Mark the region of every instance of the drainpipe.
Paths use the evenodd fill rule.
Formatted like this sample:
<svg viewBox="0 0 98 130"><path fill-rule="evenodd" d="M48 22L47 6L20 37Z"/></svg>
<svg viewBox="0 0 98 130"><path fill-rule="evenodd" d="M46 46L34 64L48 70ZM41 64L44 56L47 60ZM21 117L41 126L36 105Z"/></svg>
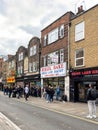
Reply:
<svg viewBox="0 0 98 130"><path fill-rule="evenodd" d="M67 70L67 74L65 78L65 93L67 96L67 101L70 101L70 79L69 75L70 63L70 47L69 43L70 45L69 36L69 23L68 26L68 61Z"/></svg>

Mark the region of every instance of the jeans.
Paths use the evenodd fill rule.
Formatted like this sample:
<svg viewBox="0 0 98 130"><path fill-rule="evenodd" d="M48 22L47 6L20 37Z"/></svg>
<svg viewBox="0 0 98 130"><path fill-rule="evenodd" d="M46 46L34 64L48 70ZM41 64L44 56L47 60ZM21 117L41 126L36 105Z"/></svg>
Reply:
<svg viewBox="0 0 98 130"><path fill-rule="evenodd" d="M96 109L95 100L89 100L88 103L89 115L91 116L96 115Z"/></svg>

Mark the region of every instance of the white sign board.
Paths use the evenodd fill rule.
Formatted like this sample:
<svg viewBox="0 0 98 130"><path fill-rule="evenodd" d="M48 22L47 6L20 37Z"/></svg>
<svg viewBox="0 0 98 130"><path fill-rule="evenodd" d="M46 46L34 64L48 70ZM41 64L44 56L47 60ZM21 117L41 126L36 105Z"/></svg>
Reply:
<svg viewBox="0 0 98 130"><path fill-rule="evenodd" d="M41 78L55 77L67 76L66 75L66 62L63 63L51 66L43 67L41 69Z"/></svg>

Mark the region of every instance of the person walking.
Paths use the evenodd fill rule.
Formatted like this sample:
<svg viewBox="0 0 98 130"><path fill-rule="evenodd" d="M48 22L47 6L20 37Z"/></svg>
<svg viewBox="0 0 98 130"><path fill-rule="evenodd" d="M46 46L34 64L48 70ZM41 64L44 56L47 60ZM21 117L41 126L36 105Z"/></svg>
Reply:
<svg viewBox="0 0 98 130"><path fill-rule="evenodd" d="M92 119L92 118L96 118L96 103L95 105L96 99L96 90L95 90L93 85L91 84L89 84L89 89L87 91L87 100L89 112L89 115L86 117Z"/></svg>
<svg viewBox="0 0 98 130"><path fill-rule="evenodd" d="M60 89L59 85L57 86L56 87L56 100L59 100L60 94Z"/></svg>
<svg viewBox="0 0 98 130"><path fill-rule="evenodd" d="M29 96L29 86L27 84L24 89L24 96L26 101L29 99L27 99Z"/></svg>

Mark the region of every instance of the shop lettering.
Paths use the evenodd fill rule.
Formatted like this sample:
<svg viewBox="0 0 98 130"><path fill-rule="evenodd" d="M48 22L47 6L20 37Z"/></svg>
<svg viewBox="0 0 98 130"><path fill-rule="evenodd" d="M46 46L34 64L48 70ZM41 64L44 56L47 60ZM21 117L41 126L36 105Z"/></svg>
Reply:
<svg viewBox="0 0 98 130"><path fill-rule="evenodd" d="M43 66L42 71L50 71L51 69L51 67L44 67Z"/></svg>
<svg viewBox="0 0 98 130"><path fill-rule="evenodd" d="M92 70L92 74L98 74L98 70Z"/></svg>
<svg viewBox="0 0 98 130"><path fill-rule="evenodd" d="M81 72L72 72L72 76L76 76L81 75Z"/></svg>
<svg viewBox="0 0 98 130"><path fill-rule="evenodd" d="M87 75L91 74L91 71L86 71L82 72L82 75Z"/></svg>
<svg viewBox="0 0 98 130"><path fill-rule="evenodd" d="M86 75L90 75L93 74L91 75L98 74L98 70L88 70L86 71L82 71L76 72L72 72L71 75L74 76Z"/></svg>
<svg viewBox="0 0 98 130"><path fill-rule="evenodd" d="M64 68L63 64L61 64L53 66L54 71L55 69L59 69Z"/></svg>

